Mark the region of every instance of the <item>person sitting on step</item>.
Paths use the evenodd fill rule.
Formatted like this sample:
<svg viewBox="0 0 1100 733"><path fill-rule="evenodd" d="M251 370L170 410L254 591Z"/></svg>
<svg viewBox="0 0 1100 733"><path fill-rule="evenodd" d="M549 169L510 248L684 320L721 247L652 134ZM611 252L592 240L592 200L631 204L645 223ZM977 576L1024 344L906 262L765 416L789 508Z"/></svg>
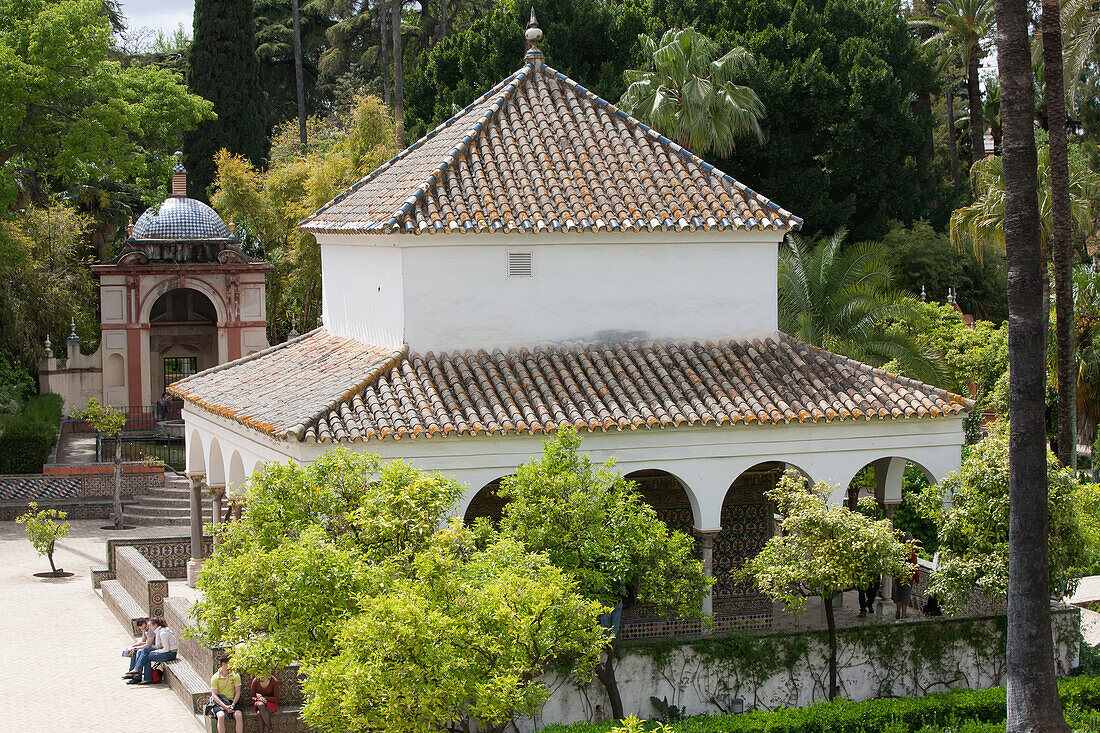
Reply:
<svg viewBox="0 0 1100 733"><path fill-rule="evenodd" d="M169 629L164 617L154 617L149 620L155 627L154 644L141 650L137 653L139 657L135 664L140 673L129 680L126 684L153 684L152 663L157 662L164 662L176 659L178 648L178 642L174 633Z"/></svg>
<svg viewBox="0 0 1100 733"><path fill-rule="evenodd" d="M216 719L217 723L217 733L226 733L226 719L232 717L235 721L236 733L243 733L243 716L240 706L240 700L242 684L240 674L229 669L230 656L224 654L218 658L219 668L210 679L211 695L205 710L207 715Z"/></svg>
<svg viewBox="0 0 1100 733"><path fill-rule="evenodd" d="M257 715L258 733L271 733L272 729L271 716L276 710L279 702L280 689L279 684L273 673L268 673L267 675L253 678L250 685L252 699Z"/></svg>
<svg viewBox="0 0 1100 733"><path fill-rule="evenodd" d="M140 634L135 643L123 651L123 655L130 658L129 668L128 672L123 675L123 679L129 679L139 675L138 658L138 652L151 646L155 640L155 632L149 619L143 617L136 620L136 624Z"/></svg>

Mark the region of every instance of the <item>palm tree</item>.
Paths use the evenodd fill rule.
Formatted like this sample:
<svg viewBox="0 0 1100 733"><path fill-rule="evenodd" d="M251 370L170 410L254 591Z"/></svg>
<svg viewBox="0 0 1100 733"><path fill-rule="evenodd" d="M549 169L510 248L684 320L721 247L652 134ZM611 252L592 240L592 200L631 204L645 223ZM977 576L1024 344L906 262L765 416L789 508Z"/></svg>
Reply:
<svg viewBox="0 0 1100 733"><path fill-rule="evenodd" d="M779 324L781 330L806 342L875 366L896 362L900 369L914 377L935 383L943 376L936 358L924 352L910 335L889 325L894 321L913 322L913 299L891 288L892 273L883 256L882 246L877 243L858 244L841 251L846 232L841 230L819 243L796 235L790 236L779 260Z"/></svg>
<svg viewBox="0 0 1100 733"><path fill-rule="evenodd" d="M1068 730L1060 709L1054 665L1049 592L1048 531L1049 524L1045 418L1047 308L1044 299L1044 259L1040 237L1039 183L1034 131L1034 91L1030 57L1028 3L1024 0L996 0L1001 110L1004 133L1002 166L1003 232L1008 269L1009 339L1009 495L1010 507L1007 654L1007 732Z"/></svg>
<svg viewBox="0 0 1100 733"><path fill-rule="evenodd" d="M941 47L941 70L956 59L966 71L972 154L975 163L985 157L984 140L984 131L981 125L972 123L983 119L979 73L980 62L983 52L981 45L993 29L994 21L993 0L945 0L936 6L933 17L912 22L918 26L931 26L938 32L924 43Z"/></svg>
<svg viewBox="0 0 1100 733"><path fill-rule="evenodd" d="M1063 69L1062 36L1059 0L1042 0L1041 33L1048 124L1052 215L1051 246L1054 265L1054 286L1056 314L1056 343L1058 359L1057 448L1059 461L1065 466L1076 468L1075 366L1072 268L1073 252L1071 237L1071 200Z"/></svg>
<svg viewBox="0 0 1100 733"><path fill-rule="evenodd" d="M976 200L970 205L953 211L950 222L950 239L958 249L970 245L980 260L987 250L1005 251L1006 225L1005 161L1003 157L989 157L975 164L970 172ZM1070 168L1069 188L1071 208L1071 220L1074 230L1083 233L1091 231L1091 199L1100 193L1100 176L1083 161L1075 161ZM1043 146L1038 149L1036 173L1038 200L1040 244L1044 259L1053 235L1053 204L1049 147Z"/></svg>
<svg viewBox="0 0 1100 733"><path fill-rule="evenodd" d="M1085 82L1089 66L1096 60L1096 45L1100 32L1100 9L1090 0L1064 0L1061 4L1061 25L1066 41L1064 52L1064 76L1066 83L1066 89L1071 105L1076 105L1078 94L1086 90Z"/></svg>
<svg viewBox="0 0 1100 733"><path fill-rule="evenodd" d="M649 65L643 70L627 70L623 75L629 85L619 104L622 109L660 131L699 156L709 152L719 157L727 156L733 151L735 138L751 134L760 140L764 137L759 123L765 111L762 102L752 88L734 83L754 67L754 59L746 49L738 47L719 57L719 49L715 43L692 28L669 30L657 41L645 34L638 36Z"/></svg>

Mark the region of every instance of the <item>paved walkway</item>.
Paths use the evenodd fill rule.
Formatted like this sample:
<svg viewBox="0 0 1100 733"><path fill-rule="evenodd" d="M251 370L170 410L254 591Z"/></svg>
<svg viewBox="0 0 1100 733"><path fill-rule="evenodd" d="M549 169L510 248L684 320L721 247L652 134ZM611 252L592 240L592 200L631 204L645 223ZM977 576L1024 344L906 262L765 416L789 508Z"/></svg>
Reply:
<svg viewBox="0 0 1100 733"><path fill-rule="evenodd" d="M103 520L72 521L72 533L58 544L54 562L75 574L72 578L43 580L31 574L50 569L47 559L37 555L26 540L23 527L12 522L0 522L0 698L6 702L0 730L41 733L148 733L152 731L199 733L203 728L167 686L127 686L120 677L128 663L119 654L132 640L92 588L88 568L105 564L105 537L161 535L164 527L141 528L118 533L100 530Z"/></svg>
<svg viewBox="0 0 1100 733"><path fill-rule="evenodd" d="M61 436L58 452L57 463L62 465L87 464L97 462L96 449L96 433L67 433Z"/></svg>

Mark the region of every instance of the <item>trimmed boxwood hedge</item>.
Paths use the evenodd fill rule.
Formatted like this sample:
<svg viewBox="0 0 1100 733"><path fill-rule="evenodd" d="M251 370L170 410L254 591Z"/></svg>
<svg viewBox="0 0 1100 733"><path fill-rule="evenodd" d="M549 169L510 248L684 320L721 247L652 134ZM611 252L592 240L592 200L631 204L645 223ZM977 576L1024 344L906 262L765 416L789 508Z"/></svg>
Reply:
<svg viewBox="0 0 1100 733"><path fill-rule="evenodd" d="M46 394L32 397L25 402L20 409L5 419L0 434L0 474L17 474L40 473L43 465L49 457L61 419L63 400L59 395Z"/></svg>
<svg viewBox="0 0 1100 733"><path fill-rule="evenodd" d="M875 699L856 703L843 700L821 703L805 708L791 708L768 712L753 712L737 715L691 717L669 725L678 733L906 733L914 731L929 733L991 733L1005 730L1006 706L1005 687L980 690L963 690L931 694L918 698ZM1059 680L1059 692L1070 728L1076 731L1100 731L1100 676L1081 676ZM543 733L607 733L617 726L613 721L596 724L584 723L546 726Z"/></svg>

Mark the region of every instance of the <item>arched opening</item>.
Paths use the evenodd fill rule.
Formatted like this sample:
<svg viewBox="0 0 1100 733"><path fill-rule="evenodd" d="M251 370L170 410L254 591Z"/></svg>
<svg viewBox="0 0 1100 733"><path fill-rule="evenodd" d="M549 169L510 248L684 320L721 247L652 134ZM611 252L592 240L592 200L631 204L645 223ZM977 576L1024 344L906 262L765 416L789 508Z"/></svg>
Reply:
<svg viewBox="0 0 1100 733"><path fill-rule="evenodd" d="M194 429L191 433L186 445L187 455L187 471L191 473L205 473L206 469L206 465L205 456L201 439L198 431Z"/></svg>
<svg viewBox="0 0 1100 733"><path fill-rule="evenodd" d="M638 491L646 502L654 509L660 519L672 530L678 530L690 536L693 534L694 518L690 497L684 486L676 476L663 470L649 469L628 473L624 477L636 483Z"/></svg>
<svg viewBox="0 0 1100 733"><path fill-rule="evenodd" d="M726 492L721 512L721 529L714 538L713 565L716 581L712 593L713 611L716 617L771 613L771 601L750 584L733 582L732 573L759 552L774 533L774 511L772 503L764 494L775 486L786 470L793 469L805 475L801 469L779 462L764 462L756 465L743 472L735 479Z"/></svg>
<svg viewBox="0 0 1100 733"><path fill-rule="evenodd" d="M207 462L207 484L213 486L224 486L226 482L225 466L219 441L215 438L211 440Z"/></svg>
<svg viewBox="0 0 1100 733"><path fill-rule="evenodd" d="M487 517L494 525L498 524L503 514L503 510L507 500L498 494L501 483L506 477L501 477L488 483L479 490L470 502L463 517L464 524L471 525L480 517Z"/></svg>
<svg viewBox="0 0 1100 733"><path fill-rule="evenodd" d="M227 495L231 497L242 497L245 492L245 485L247 477L244 471L243 461L239 452L234 451L231 457L229 467L227 479Z"/></svg>
<svg viewBox="0 0 1100 733"><path fill-rule="evenodd" d="M122 387L125 383L125 359L120 353L114 353L109 356L107 360L105 379L105 386L109 388L116 387Z"/></svg>
<svg viewBox="0 0 1100 733"><path fill-rule="evenodd" d="M873 498L879 507L876 515L889 517L899 531L912 533L926 552L934 553L938 545L935 523L920 514L915 501L917 496L936 482L935 474L920 463L900 456L888 456L870 462L857 471L847 488L847 500L850 508L857 508L859 499L866 497Z"/></svg>
<svg viewBox="0 0 1100 733"><path fill-rule="evenodd" d="M218 362L217 310L211 300L200 291L189 288L175 288L164 293L153 303L149 316L149 338L151 378L150 384L154 398L159 398L171 383L202 370L215 366Z"/></svg>
<svg viewBox="0 0 1100 733"><path fill-rule="evenodd" d="M257 461L254 465L250 477L262 471L266 465L264 461Z"/></svg>

